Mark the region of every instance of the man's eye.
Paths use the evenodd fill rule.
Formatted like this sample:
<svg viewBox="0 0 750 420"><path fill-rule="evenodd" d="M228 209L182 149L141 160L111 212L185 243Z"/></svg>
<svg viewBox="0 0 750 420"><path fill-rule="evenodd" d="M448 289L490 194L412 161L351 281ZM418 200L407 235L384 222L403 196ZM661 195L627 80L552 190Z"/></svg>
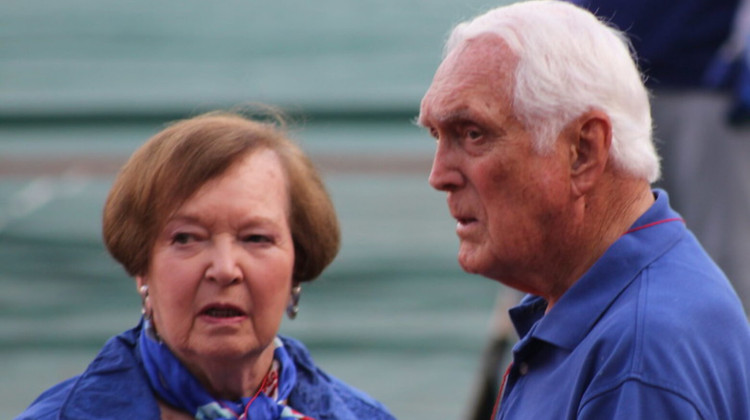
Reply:
<svg viewBox="0 0 750 420"><path fill-rule="evenodd" d="M474 140L476 140L482 137L482 132L476 129L470 129L466 131L466 135L469 139Z"/></svg>

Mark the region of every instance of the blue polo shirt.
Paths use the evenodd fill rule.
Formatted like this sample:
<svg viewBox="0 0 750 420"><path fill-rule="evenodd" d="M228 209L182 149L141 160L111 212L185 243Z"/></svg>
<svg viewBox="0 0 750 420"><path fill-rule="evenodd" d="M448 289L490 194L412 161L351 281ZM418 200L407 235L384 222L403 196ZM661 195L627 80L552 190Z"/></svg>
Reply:
<svg viewBox="0 0 750 420"><path fill-rule="evenodd" d="M655 190L656 202L562 297L545 316L546 302L538 296L528 296L509 313L520 338L513 350L514 356L496 419L722 419L750 419L750 329L740 302L728 281L669 205L666 192Z"/></svg>

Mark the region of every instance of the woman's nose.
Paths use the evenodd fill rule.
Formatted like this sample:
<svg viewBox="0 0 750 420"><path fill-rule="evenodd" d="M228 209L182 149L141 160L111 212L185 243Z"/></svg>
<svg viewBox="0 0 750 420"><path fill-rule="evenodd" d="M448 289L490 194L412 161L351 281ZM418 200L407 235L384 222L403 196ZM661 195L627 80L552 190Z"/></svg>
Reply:
<svg viewBox="0 0 750 420"><path fill-rule="evenodd" d="M215 282L221 285L228 285L240 282L243 278L243 274L237 257L234 242L227 240L215 241L211 249L209 263L205 273L205 278L210 281Z"/></svg>

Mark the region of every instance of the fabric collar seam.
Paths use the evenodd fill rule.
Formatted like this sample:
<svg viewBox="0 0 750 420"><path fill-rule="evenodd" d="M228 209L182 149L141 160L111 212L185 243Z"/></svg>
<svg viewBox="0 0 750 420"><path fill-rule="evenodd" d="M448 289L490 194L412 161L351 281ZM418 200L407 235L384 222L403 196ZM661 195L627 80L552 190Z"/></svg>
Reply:
<svg viewBox="0 0 750 420"><path fill-rule="evenodd" d="M663 391L674 395L685 401L704 418L709 418L705 416L705 410L697 407L696 399L689 396L680 391L679 384L671 382L667 380L659 380L649 379L642 373L637 373L631 371L620 378L613 380L608 384L604 384L600 386L601 390L596 392L583 401L577 413L579 416L583 408L594 400L624 385L628 382L637 382L645 386L659 389Z"/></svg>
<svg viewBox="0 0 750 420"><path fill-rule="evenodd" d="M611 307L619 296L640 276L656 262L660 259L678 244L685 237L685 225L683 224L683 228L674 233L674 237L664 245L661 251L646 263L644 263L640 269L634 273L632 277L624 283L623 287L615 294L612 297L608 303L602 307L595 320L591 322L587 329L580 334L573 344L569 345L552 341L547 337L543 337L539 336L539 331L537 328L531 336L536 339L569 351L573 351L585 338L601 319L604 315Z"/></svg>

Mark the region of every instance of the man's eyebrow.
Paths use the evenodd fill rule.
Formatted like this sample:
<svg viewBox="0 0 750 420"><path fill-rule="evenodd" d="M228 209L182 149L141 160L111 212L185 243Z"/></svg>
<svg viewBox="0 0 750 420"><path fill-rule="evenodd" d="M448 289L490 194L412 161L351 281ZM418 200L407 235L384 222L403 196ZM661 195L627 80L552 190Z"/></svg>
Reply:
<svg viewBox="0 0 750 420"><path fill-rule="evenodd" d="M474 120L473 114L467 109L459 109L450 112L439 117L438 116L438 120L442 123L446 123L459 122L465 121Z"/></svg>
<svg viewBox="0 0 750 420"><path fill-rule="evenodd" d="M432 118L431 119L436 121L440 124L475 120L470 110L464 108L455 110L449 112ZM425 119L421 113L416 118L414 122L417 126L424 128L429 127L424 122Z"/></svg>

